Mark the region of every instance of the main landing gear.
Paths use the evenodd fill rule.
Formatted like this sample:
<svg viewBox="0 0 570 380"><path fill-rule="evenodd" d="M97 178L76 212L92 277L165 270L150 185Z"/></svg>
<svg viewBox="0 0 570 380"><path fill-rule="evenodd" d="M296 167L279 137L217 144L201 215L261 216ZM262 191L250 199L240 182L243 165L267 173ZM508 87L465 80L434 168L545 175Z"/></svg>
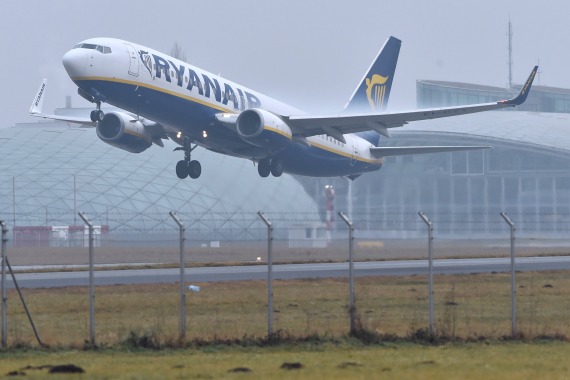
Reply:
<svg viewBox="0 0 570 380"><path fill-rule="evenodd" d="M91 121L95 122L99 122L103 120L104 116L104 112L100 109L101 105L101 102L99 101L96 102L97 107L96 110L91 111L90 116Z"/></svg>
<svg viewBox="0 0 570 380"><path fill-rule="evenodd" d="M191 160L191 153L197 146L192 147L189 139L186 139L183 147L178 147L173 150L175 151L180 150L184 150L185 155L184 160L179 161L176 166L176 173L179 178L183 179L189 176L190 178L194 179L198 178L201 174L201 165L199 161L195 160Z"/></svg>
<svg viewBox="0 0 570 380"><path fill-rule="evenodd" d="M266 158L258 161L258 172L260 176L264 178L269 176L270 173L275 177L280 177L283 172L283 166L282 161L277 159Z"/></svg>

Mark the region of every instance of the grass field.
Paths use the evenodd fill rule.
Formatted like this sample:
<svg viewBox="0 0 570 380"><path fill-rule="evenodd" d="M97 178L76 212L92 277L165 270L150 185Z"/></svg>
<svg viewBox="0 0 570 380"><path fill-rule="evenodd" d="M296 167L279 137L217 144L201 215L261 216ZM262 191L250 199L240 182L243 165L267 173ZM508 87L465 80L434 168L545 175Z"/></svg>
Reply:
<svg viewBox="0 0 570 380"><path fill-rule="evenodd" d="M566 379L570 374L570 365L567 359L570 354L570 344L560 342L538 343L486 343L450 344L439 346L426 346L410 344L396 344L364 346L358 343L348 341L341 344L324 344L262 348L210 347L203 349L190 349L130 352L125 350L32 352L0 353L0 377L11 372L25 374L25 378L45 378L51 366L73 364L86 372L80 378L99 379L233 379L255 378L272 379L363 379L380 378L403 379ZM76 377L69 374L50 375L50 379L67 379ZM281 368L285 365L289 367L301 367L290 369Z"/></svg>
<svg viewBox="0 0 570 380"><path fill-rule="evenodd" d="M187 337L182 341L178 339L179 294L177 284L167 284L97 287L95 305L97 349L92 349L85 343L89 336L88 289L81 287L49 289L24 289L24 294L40 335L49 348L39 349L15 291L8 291L8 349L0 351L0 375L23 374L28 378L45 378L51 366L73 364L83 369L82 378L105 379L167 379L187 378L206 379L229 378L362 379L377 378L406 379L412 378L433 379L453 378L472 379L561 379L570 377L570 345L566 338L570 333L570 277L567 272L517 273L518 331L517 340L502 339L510 334L510 276L505 274L449 275L435 277L435 300L436 344L429 344L424 331L428 324L426 276L357 278L355 291L360 339L348 336L348 285L345 279L274 281L274 329L278 338L276 342L267 343L266 283L262 281L203 283L200 293L187 293ZM53 379L74 377L69 374L49 374ZM284 369L283 364L301 368Z"/></svg>
<svg viewBox="0 0 570 380"><path fill-rule="evenodd" d="M131 338L144 338L152 346L178 346L179 310L178 284L154 284L150 285L100 286L95 291L95 319L96 343L101 346L114 346ZM447 339L495 339L510 335L510 277L505 274L435 276L435 322L436 334ZM186 293L187 341L254 340L267 337L267 292L264 280L222 283L203 283L201 293ZM348 312L348 285L345 279L274 281L274 330L282 337L302 338L308 336L331 339L347 336L349 327ZM424 275L407 277L373 277L357 278L355 288L358 323L365 331L381 336L407 337L428 326L428 306L427 281ZM519 337L532 338L543 336L570 336L570 276L565 272L518 273L517 279L518 327ZM51 289L25 289L24 294L42 340L51 347L82 347L89 336L88 289L81 287ZM8 342L10 347L32 347L37 344L15 291L8 291Z"/></svg>

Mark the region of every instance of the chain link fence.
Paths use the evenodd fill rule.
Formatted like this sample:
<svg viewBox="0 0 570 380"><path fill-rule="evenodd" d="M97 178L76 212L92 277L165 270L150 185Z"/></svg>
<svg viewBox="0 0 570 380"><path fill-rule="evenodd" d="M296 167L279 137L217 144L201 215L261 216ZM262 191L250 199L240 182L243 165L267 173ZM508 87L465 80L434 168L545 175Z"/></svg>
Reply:
<svg viewBox="0 0 570 380"><path fill-rule="evenodd" d="M435 333L441 336L473 339L511 336L511 281L508 273L434 275L434 315ZM201 283L202 291L188 295L187 339L232 338L265 336L267 323L267 288L264 280L250 280L241 282ZM346 334L349 328L349 312L348 271L338 277L275 281L273 292L273 331L294 336L314 335L336 337ZM179 228L169 214L105 214L87 215L95 226L95 264L176 266L179 259ZM428 327L428 277L421 271L413 275L393 276L361 275L355 279L355 317L358 329L384 336L408 336L417 334ZM178 300L176 284L98 287L96 308L98 341L111 343L128 339L133 334L175 338L178 325ZM185 227L186 266L237 265L264 265L267 261L267 227L256 212L198 215L176 212ZM21 223L10 227L7 250L12 266L87 265L88 230L70 214L20 216ZM273 226L273 260L275 264L295 263L304 264L343 262L348 261L348 227L338 216L295 213L266 214ZM531 271L517 274L518 332L521 336L568 336L570 323L570 281L565 270L548 272ZM356 262L427 259L427 227L416 213L377 215L356 213L349 216L355 228L354 253ZM509 229L498 212L493 220L486 215L440 214L427 215L433 223L433 259L454 258L508 258L510 253ZM568 216L508 214L516 227L516 256L567 255L570 250ZM48 336L49 342L75 344L88 334L88 299L84 291L76 287L57 291L59 300L68 299L60 310L73 309L78 314L68 327L61 326L56 311L42 304L42 299L55 293L49 289L24 290L30 294L29 305L36 317L39 330ZM24 316L15 305L11 310L10 335L17 341L33 340L28 333ZM74 331L73 338L61 339L58 330Z"/></svg>

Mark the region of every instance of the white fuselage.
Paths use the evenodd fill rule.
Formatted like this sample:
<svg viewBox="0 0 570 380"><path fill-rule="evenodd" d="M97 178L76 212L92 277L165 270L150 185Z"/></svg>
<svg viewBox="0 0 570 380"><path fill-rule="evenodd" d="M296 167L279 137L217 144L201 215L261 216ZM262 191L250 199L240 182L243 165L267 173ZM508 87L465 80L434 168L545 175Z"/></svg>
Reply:
<svg viewBox="0 0 570 380"><path fill-rule="evenodd" d="M326 135L312 136L301 142L294 138L290 130L267 126L267 130L274 134L268 137L270 144L266 146L245 141L233 130L219 121L215 116L222 114L238 114L247 109L262 109L281 116L302 115L301 111L262 94L149 48L129 42L110 38L94 38L83 42L77 46L87 46L72 49L64 55L63 62L68 74L81 90L95 98L162 125L170 138L183 145L183 137L188 137L197 144L213 151L257 161L270 155L282 159L285 172L311 176L349 176L380 169L382 162L370 153L371 142L353 134L344 135L346 144Z"/></svg>

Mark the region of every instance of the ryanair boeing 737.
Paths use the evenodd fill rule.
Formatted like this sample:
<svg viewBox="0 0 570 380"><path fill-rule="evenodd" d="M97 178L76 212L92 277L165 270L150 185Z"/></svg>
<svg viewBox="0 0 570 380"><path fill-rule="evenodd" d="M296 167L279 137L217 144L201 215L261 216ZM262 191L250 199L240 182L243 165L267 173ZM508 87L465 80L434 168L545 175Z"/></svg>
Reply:
<svg viewBox="0 0 570 380"><path fill-rule="evenodd" d="M488 148L480 146L442 146L378 147L380 136L389 137L389 129L402 126L412 121L453 116L521 105L526 99L537 70L536 66L518 95L509 100L473 105L390 113L385 112L393 80L401 43L397 38L389 37L364 77L358 84L343 112L337 115L310 115L262 94L149 48L119 39L95 38L80 42L63 56L63 64L81 96L95 105L90 117L82 118L43 114L41 109L46 88L46 79L41 85L30 109L30 115L94 126L100 139L113 146L134 153L140 153L154 144L164 147L162 139L170 139L177 143L185 158L176 164L176 173L179 178L198 178L202 172L200 162L191 159L191 153L198 146L220 153L249 159L256 163L259 175L279 177L283 172L316 177L344 176L353 179L364 173L380 169L384 157L391 156ZM125 111L103 113L101 103L108 103Z"/></svg>

